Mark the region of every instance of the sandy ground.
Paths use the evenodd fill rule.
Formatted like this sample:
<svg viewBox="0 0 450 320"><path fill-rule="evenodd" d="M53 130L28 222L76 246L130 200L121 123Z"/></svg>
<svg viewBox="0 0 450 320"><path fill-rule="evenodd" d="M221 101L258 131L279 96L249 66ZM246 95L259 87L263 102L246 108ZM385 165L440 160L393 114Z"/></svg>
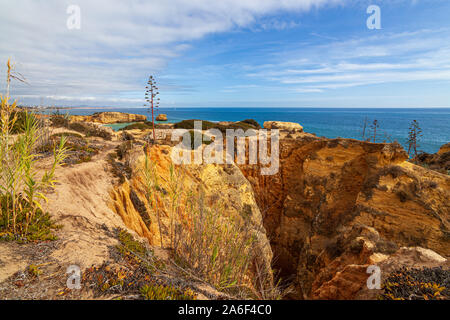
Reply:
<svg viewBox="0 0 450 320"><path fill-rule="evenodd" d="M117 240L112 234L112 230L117 227L126 228L119 216L114 213L108 206L109 194L115 179L108 169L107 156L121 142L90 138L91 143L100 143L103 147L101 152L93 157L92 161L71 166L57 168L56 173L57 184L54 191L48 195L49 202L43 206L50 213L57 224L63 227L55 232L59 239L53 242L34 244L22 244L0 242L0 299L17 297L11 292L12 288L1 282L19 272L19 278L12 281L19 284L15 286L20 290L21 282L26 275L20 275L21 271L31 264L39 266L42 273L42 279L57 280L60 284L64 284L66 269L69 265L78 265L82 270L94 264L100 264L109 258L109 248L117 244ZM51 298L54 293L46 287L40 294L28 289L29 295L21 298ZM52 160L48 158L43 160L39 163L42 168L47 167Z"/></svg>
<svg viewBox="0 0 450 320"><path fill-rule="evenodd" d="M109 263L114 260L111 255L111 249L117 245L118 241L113 231L117 228L125 229L139 239L137 234L127 228L118 215L109 208L110 199L110 192L117 180L113 175L107 160L109 155L122 141L106 141L100 138L89 138L90 143L101 145L101 152L94 156L91 161L79 164L57 168L56 175L57 183L53 192L47 195L49 202L43 206L44 210L48 211L57 225L63 226L56 233L58 239L54 241L26 244L20 244L13 242L0 242L0 299L94 299L93 291L89 290L67 290L67 280L69 276L66 272L68 267L74 265L78 266L82 271L94 265L98 266L105 262ZM223 295L206 285L196 284L197 299ZM48 157L39 160L39 169L43 170L50 167L52 159ZM160 259L167 259L167 252L154 248L156 256ZM37 267L40 273L38 277L33 276L27 269L31 266ZM56 129L51 133L68 132L63 129ZM114 297L101 297L107 299Z"/></svg>

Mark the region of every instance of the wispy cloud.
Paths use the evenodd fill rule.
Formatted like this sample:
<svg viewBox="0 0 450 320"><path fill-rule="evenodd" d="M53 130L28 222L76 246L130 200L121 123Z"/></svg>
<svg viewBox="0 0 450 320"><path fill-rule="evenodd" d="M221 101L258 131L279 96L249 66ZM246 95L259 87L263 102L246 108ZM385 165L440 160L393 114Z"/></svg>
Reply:
<svg viewBox="0 0 450 320"><path fill-rule="evenodd" d="M258 66L254 66L254 71L247 72L247 76L253 79L266 79L283 84L292 85L304 85L295 89L298 92L321 92L326 89L346 88L373 84L418 81L441 80L450 81L450 39L449 30L422 30L417 32L397 34L386 34L381 36L361 38L344 41L333 41L324 45L311 46L306 49L293 50L282 57L277 54L275 60L284 62L276 64L271 64L262 69ZM296 56L303 56L297 60ZM252 66L247 68L252 71Z"/></svg>
<svg viewBox="0 0 450 320"><path fill-rule="evenodd" d="M78 97L75 102L83 98L113 96L139 91L149 73L161 73L169 61L185 53L190 47L190 42L203 38L207 35L249 26L261 17L276 12L304 12L314 8L340 3L342 0L251 0L245 1L237 0L215 1L203 0L193 1L171 0L140 1L98 0L94 1L82 0L76 1L81 9L81 30L67 30L66 25L66 9L73 1L48 0L50 1L18 0L3 2L0 14L0 40L2 44L0 51L0 61L4 61L9 57L18 62L18 67L26 76L31 85L27 87L18 85L13 93L18 97L29 97L35 95L43 97L51 97L66 102L68 97ZM283 29L294 26L291 22L273 20L263 27Z"/></svg>

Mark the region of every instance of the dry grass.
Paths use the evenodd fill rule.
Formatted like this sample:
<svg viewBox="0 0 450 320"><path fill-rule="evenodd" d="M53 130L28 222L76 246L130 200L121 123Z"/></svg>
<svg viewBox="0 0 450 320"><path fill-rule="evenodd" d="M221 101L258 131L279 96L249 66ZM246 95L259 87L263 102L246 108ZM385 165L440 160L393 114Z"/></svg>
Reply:
<svg viewBox="0 0 450 320"><path fill-rule="evenodd" d="M245 219L245 214L231 216L227 213L223 204L217 204L213 206L205 205L204 194L201 190L185 190L182 183L183 179L183 171L172 165L168 181L164 180L158 173L155 165L147 154L143 173L148 202L156 212L161 239L161 244L167 244L173 253L173 263L177 269L182 271L187 277L207 283L218 290L238 298L271 299L280 298L280 289L273 284L272 275L264 268L258 264L256 236ZM159 210L158 201L164 201L169 204L168 221L168 227L164 228Z"/></svg>

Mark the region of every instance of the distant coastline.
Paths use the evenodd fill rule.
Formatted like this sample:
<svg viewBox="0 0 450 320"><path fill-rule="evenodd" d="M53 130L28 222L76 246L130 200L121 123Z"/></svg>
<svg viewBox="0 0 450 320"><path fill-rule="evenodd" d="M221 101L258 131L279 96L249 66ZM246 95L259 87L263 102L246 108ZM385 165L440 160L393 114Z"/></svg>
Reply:
<svg viewBox="0 0 450 320"><path fill-rule="evenodd" d="M261 125L266 121L284 121L300 123L304 127L305 131L329 138L345 138L362 139L363 123L367 117L368 127L374 119L378 120L380 127L378 138L380 142L388 142L396 140L405 147L408 131L411 121L418 120L424 133L419 147L423 152L436 153L442 145L450 142L450 108L318 108L247 108L235 107L231 108L215 107L208 108L204 107L162 107L156 112L167 114L169 123L190 119L200 119L214 122L225 121L240 121L246 119L254 119ZM59 112L64 114L81 115L89 115L96 112L109 111L140 114L150 117L149 108L139 107L130 107L126 108L114 107L93 107L89 106L73 107L46 106L40 108L34 107L26 109L48 113Z"/></svg>

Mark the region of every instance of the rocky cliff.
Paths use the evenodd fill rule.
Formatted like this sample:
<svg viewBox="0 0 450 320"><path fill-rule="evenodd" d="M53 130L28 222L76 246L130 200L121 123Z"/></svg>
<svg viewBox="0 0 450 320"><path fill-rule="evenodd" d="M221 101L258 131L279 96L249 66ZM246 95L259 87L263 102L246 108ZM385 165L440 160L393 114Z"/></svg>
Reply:
<svg viewBox="0 0 450 320"><path fill-rule="evenodd" d="M95 113L91 115L86 116L82 116L74 115L70 117L71 122L91 122L104 124L123 123L146 121L147 119L145 115L133 114L118 112L98 112L100 113Z"/></svg>
<svg viewBox="0 0 450 320"><path fill-rule="evenodd" d="M346 299L355 298L368 277L367 267L372 264L379 264L402 247L426 247L445 257L450 256L450 205L448 201L450 194L450 180L448 176L406 162L407 154L398 144L377 144L347 139L326 139L304 134L293 138L284 137L280 142L280 172L272 176L261 176L256 166L242 165L241 170L253 186L258 205L264 216L264 222L274 253L274 265L285 278L294 277L295 291L291 298Z"/></svg>
<svg viewBox="0 0 450 320"><path fill-rule="evenodd" d="M115 188L111 195L112 199L111 208L120 215L125 224L141 236L147 238L151 245L159 246L170 247L171 218L174 217L174 224L181 226L184 212L189 209L185 207L174 216L172 210L174 188L180 187L178 198L184 197L186 193L201 194L205 208L213 209L217 206L223 206L221 213L228 218L241 220L244 224L243 232L250 232L256 241L255 250L255 264L267 274L271 274L272 251L263 225L261 213L256 203L251 185L245 178L237 166L233 165L217 165L213 164L199 165L174 166L170 157L171 147L155 145L150 149L149 158L154 171L158 186L151 199L148 196L148 181L145 174L146 158L142 148L135 148L128 153L125 161L131 168L131 177ZM256 278L256 270L252 268L250 277Z"/></svg>
<svg viewBox="0 0 450 320"><path fill-rule="evenodd" d="M450 142L440 147L438 152L434 154L422 153L418 155L416 159L414 159L417 163L430 169L440 172L444 174L450 174Z"/></svg>
<svg viewBox="0 0 450 320"><path fill-rule="evenodd" d="M148 147L148 132L133 130L107 135L93 133L91 128L72 121L73 127L56 129L58 134L75 134L70 128L79 132L98 152L92 158L57 170L58 182L56 193L50 194L48 210L62 228L58 233L59 239L56 243L29 245L27 259L23 259L24 249L4 245L0 246L0 295L7 293L7 297L55 297L62 283L55 284L50 276L59 270L58 279L66 279L63 266L77 264L83 268L117 260L110 249L119 241L113 230L126 228L147 239L152 251L164 247L156 256L166 263L184 263L174 259L172 241L178 241L194 226L184 223L193 210L189 205L189 194L198 196L199 208L219 214L214 223L216 240L222 238L220 232L236 221L242 224L241 233L250 234L255 245L250 268L246 269L245 280L251 284L260 281L262 273L270 284L273 278L272 267L279 271L283 279L292 283L289 299L376 299L381 291L367 289L368 267L374 265L381 269L383 280L401 267L449 268L450 244L450 180L449 176L409 162L405 151L397 144L378 144L348 139L329 139L316 137L288 124L275 123L280 130L280 168L276 175L262 176L259 165L222 165L208 164L175 166L171 160L170 129L157 129L157 136L165 136ZM31 292L27 284L18 291L15 273L29 265L47 266L49 260L54 264L46 269L46 286L52 285L52 291L36 286ZM441 148L439 156L448 155L448 145ZM50 165L50 158L39 161L42 167ZM40 255L42 245L49 246L49 252ZM257 288L249 286L253 297L262 297L254 294ZM181 203L175 211L173 202Z"/></svg>
<svg viewBox="0 0 450 320"><path fill-rule="evenodd" d="M252 212L252 228L258 230L263 248L270 241L271 251L266 250L263 255L266 266L271 263L284 279L293 280L291 299L339 299L376 298L377 291L367 291L366 282L368 276L367 269L371 264L381 267L384 277L396 267L447 266L450 253L450 205L447 200L450 195L450 180L448 176L408 162L408 156L399 144L372 143L349 139L324 139L298 130L286 130L281 122L280 159L280 170L276 175L262 176L259 165L240 165L239 169L235 166L202 165L179 167L185 172L182 186L202 186L209 200L226 199L229 205L226 211L233 215L239 215L246 211ZM140 160L131 160L135 165L133 177L114 192L115 208L129 227L148 238L151 243L159 243L159 236L154 214L149 218L150 224L141 219L137 208L145 203L142 178L137 168L142 167L142 154ZM166 146L153 146L151 155L163 180L168 180L170 162L170 148Z"/></svg>

